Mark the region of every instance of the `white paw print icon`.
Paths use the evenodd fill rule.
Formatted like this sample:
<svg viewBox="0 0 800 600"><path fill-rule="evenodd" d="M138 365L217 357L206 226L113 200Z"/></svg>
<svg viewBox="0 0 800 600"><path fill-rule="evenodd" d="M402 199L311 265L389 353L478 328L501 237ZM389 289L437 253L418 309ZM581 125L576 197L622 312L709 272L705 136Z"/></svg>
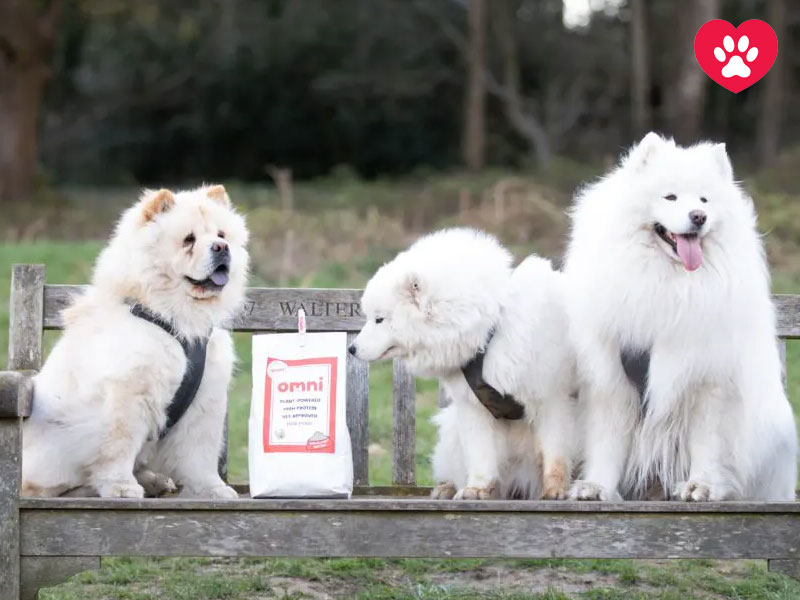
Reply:
<svg viewBox="0 0 800 600"><path fill-rule="evenodd" d="M737 76L745 78L750 76L751 70L745 62L752 63L756 58L758 54L758 48L749 46L749 39L746 35L739 38L737 47L738 53L732 56L728 59L728 55L734 51L735 47L733 38L728 34L723 40L723 48L715 47L714 51L714 55L719 62L723 63L727 62L722 69L722 76L726 78ZM742 55L746 58L743 60Z"/></svg>

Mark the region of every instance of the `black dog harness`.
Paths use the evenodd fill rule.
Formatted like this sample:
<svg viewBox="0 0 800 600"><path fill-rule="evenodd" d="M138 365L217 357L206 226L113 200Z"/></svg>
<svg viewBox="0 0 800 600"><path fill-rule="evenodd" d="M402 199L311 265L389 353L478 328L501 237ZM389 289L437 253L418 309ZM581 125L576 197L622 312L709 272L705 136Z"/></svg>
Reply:
<svg viewBox="0 0 800 600"><path fill-rule="evenodd" d="M167 407L167 419L164 428L159 435L159 439L163 439L186 412L195 398L203 377L208 343L208 336L190 343L179 336L170 323L137 302L130 307L131 314L159 327L175 339L181 346L187 359L187 366L180 384L174 396Z"/></svg>
<svg viewBox="0 0 800 600"><path fill-rule="evenodd" d="M647 410L647 388L649 375L650 355L649 350L636 350L625 348L620 351L620 358L623 369L630 382L637 390L639 397L642 414L646 414Z"/></svg>
<svg viewBox="0 0 800 600"><path fill-rule="evenodd" d="M494 334L492 330L483 351L479 352L462 368L462 372L470 388L478 399L496 419L504 418L510 420L518 420L524 417L525 411L524 406L515 400L512 395L502 394L483 379L483 366L486 349Z"/></svg>

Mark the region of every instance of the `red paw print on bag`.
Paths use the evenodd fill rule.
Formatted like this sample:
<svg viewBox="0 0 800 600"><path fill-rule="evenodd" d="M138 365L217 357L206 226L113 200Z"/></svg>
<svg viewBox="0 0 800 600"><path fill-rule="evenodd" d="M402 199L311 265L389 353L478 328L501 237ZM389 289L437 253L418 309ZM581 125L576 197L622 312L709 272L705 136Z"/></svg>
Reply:
<svg viewBox="0 0 800 600"><path fill-rule="evenodd" d="M736 28L729 22L717 19L707 22L696 34L694 47L697 60L704 72L718 84L732 92L737 93L751 86L763 77L770 70L777 56L778 42L775 32L766 22L759 20L746 21Z"/></svg>

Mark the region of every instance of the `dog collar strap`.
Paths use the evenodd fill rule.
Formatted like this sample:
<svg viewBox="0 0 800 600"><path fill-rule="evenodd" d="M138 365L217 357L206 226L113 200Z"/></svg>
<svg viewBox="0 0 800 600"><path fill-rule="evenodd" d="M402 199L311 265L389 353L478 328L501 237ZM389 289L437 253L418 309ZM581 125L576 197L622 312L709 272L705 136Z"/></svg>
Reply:
<svg viewBox="0 0 800 600"><path fill-rule="evenodd" d="M525 411L524 406L515 400L512 395L502 394L483 379L483 366L486 349L476 354L461 370L467 383L476 397L496 419L504 418L511 420L518 420L524 417ZM487 347L494 334L492 330L486 345Z"/></svg>
<svg viewBox="0 0 800 600"><path fill-rule="evenodd" d="M189 342L179 336L171 324L139 303L132 305L130 309L131 314L159 327L180 343L186 357L187 363L185 372L178 388L167 408L167 420L164 428L160 433L159 437L163 439L186 412L195 398L203 377L208 343L208 337Z"/></svg>

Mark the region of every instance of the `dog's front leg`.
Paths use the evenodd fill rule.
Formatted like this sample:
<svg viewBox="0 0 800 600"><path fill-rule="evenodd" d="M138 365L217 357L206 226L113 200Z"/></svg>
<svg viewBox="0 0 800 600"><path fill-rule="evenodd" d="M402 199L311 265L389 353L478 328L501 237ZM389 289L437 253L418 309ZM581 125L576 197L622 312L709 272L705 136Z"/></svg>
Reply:
<svg viewBox="0 0 800 600"><path fill-rule="evenodd" d="M137 394L131 392L126 382L115 382L106 386L104 412L107 418L102 424L105 428L99 445L96 459L89 466L89 486L94 488L100 497L143 498L144 490L134 476L135 461L151 430L150 422L145 412L150 394L149 390Z"/></svg>
<svg viewBox="0 0 800 600"><path fill-rule="evenodd" d="M585 438L583 451L584 455L584 464L582 477L573 484L569 495L571 499L588 500L622 501L618 489L630 450L633 430L635 423L635 391L624 383L615 388L602 389L591 385L585 386L581 391L580 402L584 411Z"/></svg>
<svg viewBox="0 0 800 600"><path fill-rule="evenodd" d="M460 437L467 476L466 486L456 492L455 499L490 499L498 497L500 488L499 481L499 466L502 459L499 449L500 441L497 421L488 410L474 398L461 400L461 405L457 406L460 413L462 433Z"/></svg>
<svg viewBox="0 0 800 600"><path fill-rule="evenodd" d="M238 498L237 492L223 481L218 472L218 463L223 441L224 417L224 410L207 411L201 405L213 403L223 406L227 404L227 389L203 389L205 382L200 391L205 392L202 398L199 393L190 408L178 423L159 444L158 453L158 463L166 466L163 471L170 474L180 487L182 496L228 499Z"/></svg>
<svg viewBox="0 0 800 600"><path fill-rule="evenodd" d="M560 500L566 497L571 479L574 447L575 429L574 417L569 394L559 397L554 397L539 407L534 425L540 443L541 459L541 477L542 487L541 498L547 500Z"/></svg>
<svg viewBox="0 0 800 600"><path fill-rule="evenodd" d="M724 395L722 389L716 388L703 388L694 400L694 409L689 423L688 442L690 465L688 481L678 482L672 491L672 497L685 501L721 501L741 498L741 485L736 476L726 464L725 459L733 455L734 451L725 440L722 429L728 422L719 416L731 413L724 408Z"/></svg>

